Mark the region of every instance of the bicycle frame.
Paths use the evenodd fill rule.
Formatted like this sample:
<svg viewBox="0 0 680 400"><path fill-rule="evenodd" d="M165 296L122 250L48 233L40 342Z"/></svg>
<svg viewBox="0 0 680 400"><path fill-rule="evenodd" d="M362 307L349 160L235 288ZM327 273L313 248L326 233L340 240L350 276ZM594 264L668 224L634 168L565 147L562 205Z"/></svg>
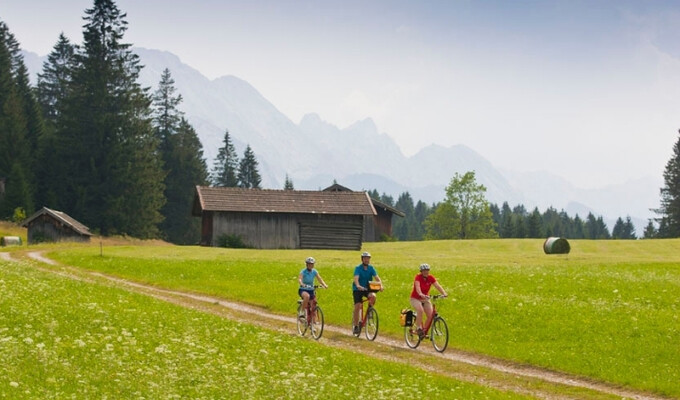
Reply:
<svg viewBox="0 0 680 400"><path fill-rule="evenodd" d="M404 335L407 346L414 349L417 348L423 339L427 338L432 341L432 343L436 351L443 352L446 348L448 344L449 334L448 327L445 320L439 315L436 306L436 301L444 296L439 295L431 296L433 309L432 316L428 321L426 326L423 325L422 336L417 334L418 325L408 326L404 327Z"/></svg>
<svg viewBox="0 0 680 400"><path fill-rule="evenodd" d="M379 324L378 314L376 310L370 303L370 298L365 298L367 299L362 299L361 307L359 311L360 313L358 321L358 331L353 332L353 336L359 337L361 334L361 330L365 328L366 337L369 341L373 341L377 336ZM364 303L368 302L365 312L364 309ZM371 290L368 292L377 292Z"/></svg>
<svg viewBox="0 0 680 400"><path fill-rule="evenodd" d="M324 319L323 312L318 305L317 298L317 289L323 287L318 285L313 285L314 293L314 298L309 300L306 308L304 311L304 316L300 313L303 301L302 299L298 299L298 305L297 328L300 335L303 337L309 327L309 329L313 338L317 340L321 337L324 327Z"/></svg>

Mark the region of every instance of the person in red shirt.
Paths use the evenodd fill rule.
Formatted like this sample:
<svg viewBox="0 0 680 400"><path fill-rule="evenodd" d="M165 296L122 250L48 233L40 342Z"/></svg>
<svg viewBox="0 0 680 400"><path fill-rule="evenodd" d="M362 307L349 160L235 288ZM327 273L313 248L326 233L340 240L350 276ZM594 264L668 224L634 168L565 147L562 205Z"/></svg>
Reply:
<svg viewBox="0 0 680 400"><path fill-rule="evenodd" d="M420 273L415 276L413 287L410 297L410 303L416 312L416 319L415 324L418 334L422 338L424 334L422 328L423 326L427 326L427 322L432 318L433 310L429 294L431 286L434 286L445 298L447 295L446 291L441 286L433 275L430 275L430 265L425 263L420 265ZM427 319L423 322L423 314L427 315Z"/></svg>

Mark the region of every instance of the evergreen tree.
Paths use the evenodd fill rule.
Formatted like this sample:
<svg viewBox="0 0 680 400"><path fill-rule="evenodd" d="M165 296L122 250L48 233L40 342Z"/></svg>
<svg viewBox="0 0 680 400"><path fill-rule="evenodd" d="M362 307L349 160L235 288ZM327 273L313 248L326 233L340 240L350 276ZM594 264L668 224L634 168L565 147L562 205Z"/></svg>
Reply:
<svg viewBox="0 0 680 400"><path fill-rule="evenodd" d="M21 193L19 197L1 199L0 209L7 211L12 207L23 207L27 213L33 213L33 195L35 188L35 168L37 164L37 148L38 138L42 135L43 125L38 106L29 83L28 75L18 43L5 24L0 20L0 177L6 177L6 193ZM24 204L18 205L14 204L21 197ZM22 176L11 176L17 172Z"/></svg>
<svg viewBox="0 0 680 400"><path fill-rule="evenodd" d="M167 201L161 210L163 221L160 226L163 236L168 240L177 244L196 244L200 238L200 221L191 215L191 211L196 185L207 185L208 174L201 143L193 127L182 117L183 113L177 108L182 100L181 95L175 95L176 90L170 71L166 68L163 72L157 89L153 96L154 118L154 130L156 139L160 141L160 151L163 161L166 174L164 195Z"/></svg>
<svg viewBox="0 0 680 400"><path fill-rule="evenodd" d="M38 73L38 82L36 90L38 102L40 106L45 124L45 131L38 144L37 186L36 203L52 208L62 209L58 196L59 186L63 183L60 178L60 171L62 162L55 151L57 144L57 128L67 96L68 97L73 71L75 67L75 56L77 48L62 33L52 51L43 65L42 73Z"/></svg>
<svg viewBox="0 0 680 400"><path fill-rule="evenodd" d="M489 204L484 195L486 188L482 185L476 183L474 172L470 171L462 175L456 173L446 189L446 200L438 206L434 213L427 218L426 223L427 237L431 239L446 239L450 238L465 239L494 238L498 236L492 217Z"/></svg>
<svg viewBox="0 0 680 400"><path fill-rule="evenodd" d="M526 221L527 225L527 237L532 238L539 238L544 237L543 223L541 215L537 207L536 207L529 216Z"/></svg>
<svg viewBox="0 0 680 400"><path fill-rule="evenodd" d="M162 209L162 213L165 218L160 226L165 237L170 241L177 244L195 244L199 242L200 238L201 220L191 215L196 185L206 185L208 181L208 171L203 155L202 145L194 129L185 118L181 118L177 130L169 139L168 152L165 165L167 170L165 197L167 201Z"/></svg>
<svg viewBox="0 0 680 400"><path fill-rule="evenodd" d="M578 214L576 214L573 221L573 236L571 236L575 239L583 239L587 238L586 235L585 222L580 218Z"/></svg>
<svg viewBox="0 0 680 400"><path fill-rule="evenodd" d="M258 163L250 145L247 145L244 155L239 164L238 177L239 187L245 188L260 189L261 178L258 169Z"/></svg>
<svg viewBox="0 0 680 400"><path fill-rule="evenodd" d="M513 237L512 211L509 206L507 202L504 202L501 209L500 215L499 232L499 236L502 238L509 238Z"/></svg>
<svg viewBox="0 0 680 400"><path fill-rule="evenodd" d="M292 181L289 177L287 173L285 177L284 190L294 190L294 186Z"/></svg>
<svg viewBox="0 0 680 400"><path fill-rule="evenodd" d="M212 181L214 186L221 187L235 187L239 186L238 176L237 178L239 162L234 145L231 139L228 131L225 131L224 141L223 139L224 146L219 149L215 161L212 172Z"/></svg>
<svg viewBox="0 0 680 400"><path fill-rule="evenodd" d="M664 187L660 189L661 200L661 204L659 209L654 210L660 217L656 219L659 225L657 236L663 238L673 238L680 237L680 135L673 148L673 153L670 160L667 163L663 174L664 180Z"/></svg>
<svg viewBox="0 0 680 400"><path fill-rule="evenodd" d="M620 216L616 221L614 227L612 231L612 238L615 239L623 239L624 224L623 220Z"/></svg>
<svg viewBox="0 0 680 400"><path fill-rule="evenodd" d="M76 65L57 131L57 145L55 149L65 164L59 196L68 213L103 234L123 233L143 238L156 237L159 233L157 225L163 220L160 210L164 203L162 162L158 153L158 142L153 133L150 96L137 82L141 68L138 56L131 52L130 45L122 42L127 26L126 15L119 10L112 0L95 0L92 8L85 11L84 40L82 48L75 56Z"/></svg>
<svg viewBox="0 0 680 400"><path fill-rule="evenodd" d="M657 235L657 231L655 227L654 223L652 219L649 219L648 224L645 228L644 230L643 237L645 239L651 239L656 237Z"/></svg>
<svg viewBox="0 0 680 400"><path fill-rule="evenodd" d="M408 192L404 192L399 197L394 208L401 210L406 216L402 218L398 217L393 217L393 236L399 240L405 241L408 240L417 240L418 238L416 214L413 200Z"/></svg>
<svg viewBox="0 0 680 400"><path fill-rule="evenodd" d="M0 219L10 219L14 214L15 209L20 208L24 210L33 210L33 206L30 188L23 171L23 167L17 162L15 162L5 183L6 187L4 196L0 199Z"/></svg>

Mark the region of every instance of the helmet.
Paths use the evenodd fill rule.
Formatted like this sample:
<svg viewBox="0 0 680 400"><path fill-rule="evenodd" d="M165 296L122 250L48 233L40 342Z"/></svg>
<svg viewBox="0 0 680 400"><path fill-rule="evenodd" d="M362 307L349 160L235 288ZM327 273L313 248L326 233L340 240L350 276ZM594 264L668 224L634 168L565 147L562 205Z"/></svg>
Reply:
<svg viewBox="0 0 680 400"><path fill-rule="evenodd" d="M426 270L430 270L430 265L426 263L422 263L424 264L421 264L419 268L420 268L420 271Z"/></svg>
<svg viewBox="0 0 680 400"><path fill-rule="evenodd" d="M370 253L368 252L363 252L361 255L361 257L371 257Z"/></svg>
<svg viewBox="0 0 680 400"><path fill-rule="evenodd" d="M306 257L305 263L309 263L313 264L315 263L315 259L312 257L308 257L307 259Z"/></svg>

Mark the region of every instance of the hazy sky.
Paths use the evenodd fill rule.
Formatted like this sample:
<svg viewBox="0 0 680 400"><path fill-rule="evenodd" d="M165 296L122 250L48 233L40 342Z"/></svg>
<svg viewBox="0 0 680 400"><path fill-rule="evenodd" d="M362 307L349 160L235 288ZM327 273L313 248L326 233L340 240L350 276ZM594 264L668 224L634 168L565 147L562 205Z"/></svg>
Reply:
<svg viewBox="0 0 680 400"><path fill-rule="evenodd" d="M243 0L119 0L116 4L127 16L129 27L124 41L140 47L170 51L211 79L230 74L248 81L296 124L306 113L317 112L321 118L342 128L370 116L381 132L393 137L407 156L432 143L447 146L464 143L498 167L520 171L546 170L565 177L579 187L593 187L650 176L660 180L680 129L680 1L574 1L469 1L343 0L339 1ZM91 8L94 0L0 0L0 16L25 50L47 55L63 31L72 42L81 43L84 9Z"/></svg>

